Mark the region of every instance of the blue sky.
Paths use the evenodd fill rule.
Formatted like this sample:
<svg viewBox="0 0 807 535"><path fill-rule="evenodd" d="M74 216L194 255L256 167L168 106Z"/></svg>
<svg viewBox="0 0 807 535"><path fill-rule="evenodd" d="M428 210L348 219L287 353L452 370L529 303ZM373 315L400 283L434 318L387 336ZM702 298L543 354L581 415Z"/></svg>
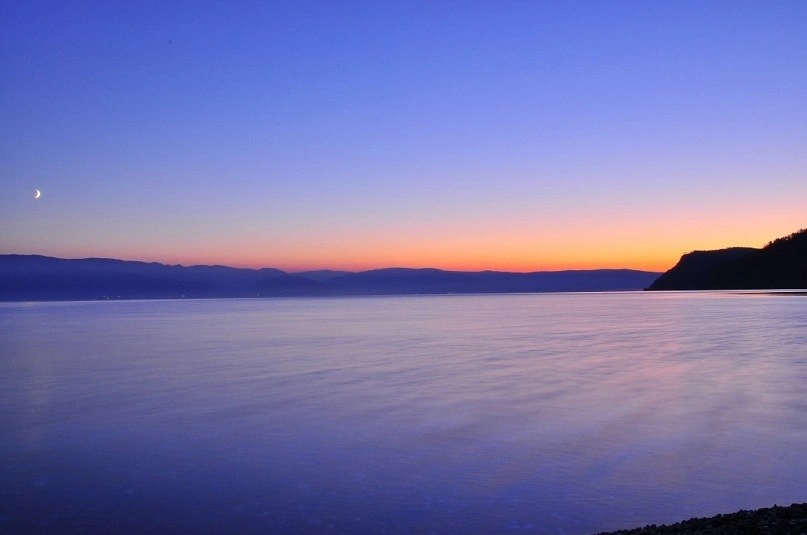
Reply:
<svg viewBox="0 0 807 535"><path fill-rule="evenodd" d="M807 184L807 2L10 2L0 16L0 215L0 252L47 254L66 257L107 256L188 264L209 263L301 269L328 267L354 269L389 266L528 270L585 267L666 268L688 249L756 245L806 226Z"/></svg>

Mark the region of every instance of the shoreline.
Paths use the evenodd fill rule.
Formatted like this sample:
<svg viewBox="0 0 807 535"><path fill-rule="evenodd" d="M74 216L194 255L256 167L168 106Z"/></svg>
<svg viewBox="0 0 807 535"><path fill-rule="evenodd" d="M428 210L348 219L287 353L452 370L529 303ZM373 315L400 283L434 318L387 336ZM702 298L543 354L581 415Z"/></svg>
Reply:
<svg viewBox="0 0 807 535"><path fill-rule="evenodd" d="M693 518L673 524L665 525L657 525L653 524L640 527L607 532L601 532L596 535L682 535L730 533L790 534L807 534L807 503L795 503L788 506L774 505L770 507L753 510L742 510L727 514L720 514L710 517Z"/></svg>

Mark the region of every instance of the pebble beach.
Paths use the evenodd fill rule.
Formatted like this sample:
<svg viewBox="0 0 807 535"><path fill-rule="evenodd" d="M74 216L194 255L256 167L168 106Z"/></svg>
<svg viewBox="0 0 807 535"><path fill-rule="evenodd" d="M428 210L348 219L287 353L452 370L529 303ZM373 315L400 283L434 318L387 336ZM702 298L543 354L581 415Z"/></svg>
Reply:
<svg viewBox="0 0 807 535"><path fill-rule="evenodd" d="M633 529L628 529L609 532L604 532L598 535L653 535L738 534L742 533L755 534L798 535L807 534L807 502L788 506L775 506L749 511L743 510L729 514L720 514L713 517L701 518L694 518L669 525L650 525Z"/></svg>

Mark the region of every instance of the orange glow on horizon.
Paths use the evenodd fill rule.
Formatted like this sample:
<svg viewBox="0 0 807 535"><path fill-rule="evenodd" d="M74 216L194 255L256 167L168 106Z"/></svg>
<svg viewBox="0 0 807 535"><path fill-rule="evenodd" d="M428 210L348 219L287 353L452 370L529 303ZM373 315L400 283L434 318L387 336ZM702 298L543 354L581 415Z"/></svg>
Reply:
<svg viewBox="0 0 807 535"><path fill-rule="evenodd" d="M275 268L290 272L328 269L353 272L395 267L410 268L432 268L455 271L497 271L520 272L607 269L632 269L656 272L663 272L673 267L683 254L696 250L707 250L738 246L760 247L772 240L799 230L791 221L785 221L777 229L755 227L753 220L741 226L734 218L722 217L718 220L647 221L641 225L621 220L599 225L594 218L582 219L579 224L533 231L534 225L511 224L420 228L415 225L401 229L365 229L360 232L351 231L262 237L253 235L164 244L142 242L134 246L112 246L75 249L67 246L28 253L70 258L102 257L180 265L221 265L239 268Z"/></svg>
<svg viewBox="0 0 807 535"><path fill-rule="evenodd" d="M361 255L334 257L330 260L309 255L293 258L280 258L281 255L264 255L257 252L250 254L200 254L142 255L137 257L128 255L126 259L168 264L193 265L222 265L247 269L276 268L288 272L295 272L319 270L331 270L355 272L387 268L432 268L450 271L494 271L519 272L608 269L631 269L660 272L670 269L678 260L681 254L670 254L654 257L638 255L631 257L613 254L587 256L583 254L562 256L558 255L487 255L481 252L473 254L453 254L449 251L441 256L422 252L416 255L414 251L407 254L398 256L365 254Z"/></svg>

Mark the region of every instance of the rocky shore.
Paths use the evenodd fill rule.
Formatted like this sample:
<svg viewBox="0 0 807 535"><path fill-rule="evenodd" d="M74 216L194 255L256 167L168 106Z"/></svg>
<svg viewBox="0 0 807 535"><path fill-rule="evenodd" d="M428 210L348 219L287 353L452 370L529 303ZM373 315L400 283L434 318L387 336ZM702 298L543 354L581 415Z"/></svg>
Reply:
<svg viewBox="0 0 807 535"><path fill-rule="evenodd" d="M777 506L750 511L742 510L738 512L729 514L721 514L707 518L695 518L669 525L650 525L634 529L620 530L608 533L604 532L598 535L699 535L734 534L807 535L807 503Z"/></svg>

